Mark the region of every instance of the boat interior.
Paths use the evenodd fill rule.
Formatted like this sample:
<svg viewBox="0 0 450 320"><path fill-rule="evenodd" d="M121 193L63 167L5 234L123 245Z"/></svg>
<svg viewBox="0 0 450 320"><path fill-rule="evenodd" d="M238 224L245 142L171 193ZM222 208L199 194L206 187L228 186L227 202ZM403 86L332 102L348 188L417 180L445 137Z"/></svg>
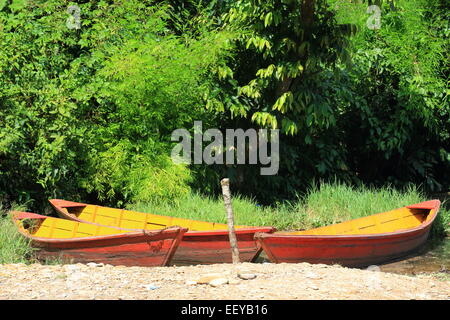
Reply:
<svg viewBox="0 0 450 320"><path fill-rule="evenodd" d="M276 232L276 234L295 235L365 235L397 232L412 229L418 227L422 224L432 219L434 209L415 209L404 207L402 208L393 210L369 216L351 220L340 223L318 228L301 231L285 232Z"/></svg>
<svg viewBox="0 0 450 320"><path fill-rule="evenodd" d="M15 219L15 222L21 232L31 237L35 237L53 239L59 239L78 238L109 235L127 233L132 231L115 229L104 226L100 226L51 217L46 217L44 218L33 218Z"/></svg>
<svg viewBox="0 0 450 320"><path fill-rule="evenodd" d="M71 215L81 220L91 223L99 224L122 228L129 229L144 229L149 230L166 228L170 226L177 226L187 228L191 231L202 231L227 230L228 226L225 224L200 221L152 214L105 207L94 205L81 205L79 206L72 206L62 207L62 210ZM235 228L249 228L245 226L235 226Z"/></svg>

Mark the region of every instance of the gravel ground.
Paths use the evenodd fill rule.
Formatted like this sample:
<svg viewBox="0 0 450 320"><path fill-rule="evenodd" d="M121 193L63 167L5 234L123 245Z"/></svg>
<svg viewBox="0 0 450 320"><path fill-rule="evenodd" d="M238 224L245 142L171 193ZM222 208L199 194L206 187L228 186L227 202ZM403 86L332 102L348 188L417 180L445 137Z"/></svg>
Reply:
<svg viewBox="0 0 450 320"><path fill-rule="evenodd" d="M202 299L258 299L415 299L420 300L429 299L450 300L450 281L437 279L430 276L409 276L366 270L344 268L339 266L313 265L305 263L295 264L272 264L268 263L258 264L245 263L237 265L225 264L150 268L114 266L90 263L92 264L53 265L55 266L35 264L30 265L18 264L0 265L0 299L62 299L66 300L77 299L185 299L189 300Z"/></svg>

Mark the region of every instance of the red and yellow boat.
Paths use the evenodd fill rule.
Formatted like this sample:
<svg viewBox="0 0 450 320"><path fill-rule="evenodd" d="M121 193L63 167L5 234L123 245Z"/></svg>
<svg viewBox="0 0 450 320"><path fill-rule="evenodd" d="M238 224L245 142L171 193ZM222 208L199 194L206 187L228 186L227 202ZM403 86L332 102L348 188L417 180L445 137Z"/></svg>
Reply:
<svg viewBox="0 0 450 320"><path fill-rule="evenodd" d="M37 257L43 259L56 257L76 263L87 263L91 262L130 266L165 266L169 264L187 229L175 227L159 230L149 230L131 231L103 226L97 226L90 224L45 216L33 213L13 211L12 218L20 233L31 241L32 246L38 248Z"/></svg>
<svg viewBox="0 0 450 320"><path fill-rule="evenodd" d="M430 231L431 226L436 217L440 207L440 200L431 200L390 211L319 228L304 231L286 232L279 232L271 234L258 233L254 236L260 244L271 261L275 263L298 263L303 262L329 264L338 264L350 267L362 267L386 262L390 260L404 256L412 252L425 243Z"/></svg>
<svg viewBox="0 0 450 320"><path fill-rule="evenodd" d="M232 262L228 228L226 224L215 223L151 214L87 204L57 199L53 199L49 201L58 213L60 217L75 221L130 230L142 229L147 230L160 229L175 225L190 229L184 235L173 259L173 264L201 264L228 263ZM235 226L241 262L251 262L255 260L262 250L261 245L253 238L256 232L272 233L276 229L272 227L259 227Z"/></svg>

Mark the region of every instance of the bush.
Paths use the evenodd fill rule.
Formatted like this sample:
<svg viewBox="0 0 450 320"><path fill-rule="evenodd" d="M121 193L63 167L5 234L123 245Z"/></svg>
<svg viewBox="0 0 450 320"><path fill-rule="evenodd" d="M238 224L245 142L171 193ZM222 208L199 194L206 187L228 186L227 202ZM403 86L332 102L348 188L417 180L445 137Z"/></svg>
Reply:
<svg viewBox="0 0 450 320"><path fill-rule="evenodd" d="M137 197L147 200L153 197L169 200L187 191L190 173L186 169L169 163L170 133L175 129L193 126L193 119L215 121L203 108L203 93L211 78L208 71L220 63L221 56L227 52L226 44L227 34L219 31L200 30L192 37L187 34L176 36L170 28L172 8L162 1L135 1L117 2L95 1L77 4L81 11L81 28L75 29L67 28L67 1L52 0L44 2L18 1L2 4L0 12L0 124L0 196L22 203L31 199L37 201L31 206L35 210L42 209L49 197L77 199L97 199L118 205Z"/></svg>

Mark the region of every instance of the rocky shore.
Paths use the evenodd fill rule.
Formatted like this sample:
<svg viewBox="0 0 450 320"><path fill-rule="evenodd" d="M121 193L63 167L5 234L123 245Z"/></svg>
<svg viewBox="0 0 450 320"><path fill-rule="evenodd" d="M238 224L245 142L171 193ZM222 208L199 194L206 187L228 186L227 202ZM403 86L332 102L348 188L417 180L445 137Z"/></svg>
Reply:
<svg viewBox="0 0 450 320"><path fill-rule="evenodd" d="M450 300L450 282L447 278L439 279L429 275L409 276L366 270L344 268L339 266L313 265L305 263L295 264L255 264L245 263L237 265L228 264L162 267L156 268L113 266L91 263L86 265L82 264L62 265L18 264L0 265L0 299L62 299L66 300L77 299L182 299L230 299L234 300L257 299L368 299L429 299Z"/></svg>

